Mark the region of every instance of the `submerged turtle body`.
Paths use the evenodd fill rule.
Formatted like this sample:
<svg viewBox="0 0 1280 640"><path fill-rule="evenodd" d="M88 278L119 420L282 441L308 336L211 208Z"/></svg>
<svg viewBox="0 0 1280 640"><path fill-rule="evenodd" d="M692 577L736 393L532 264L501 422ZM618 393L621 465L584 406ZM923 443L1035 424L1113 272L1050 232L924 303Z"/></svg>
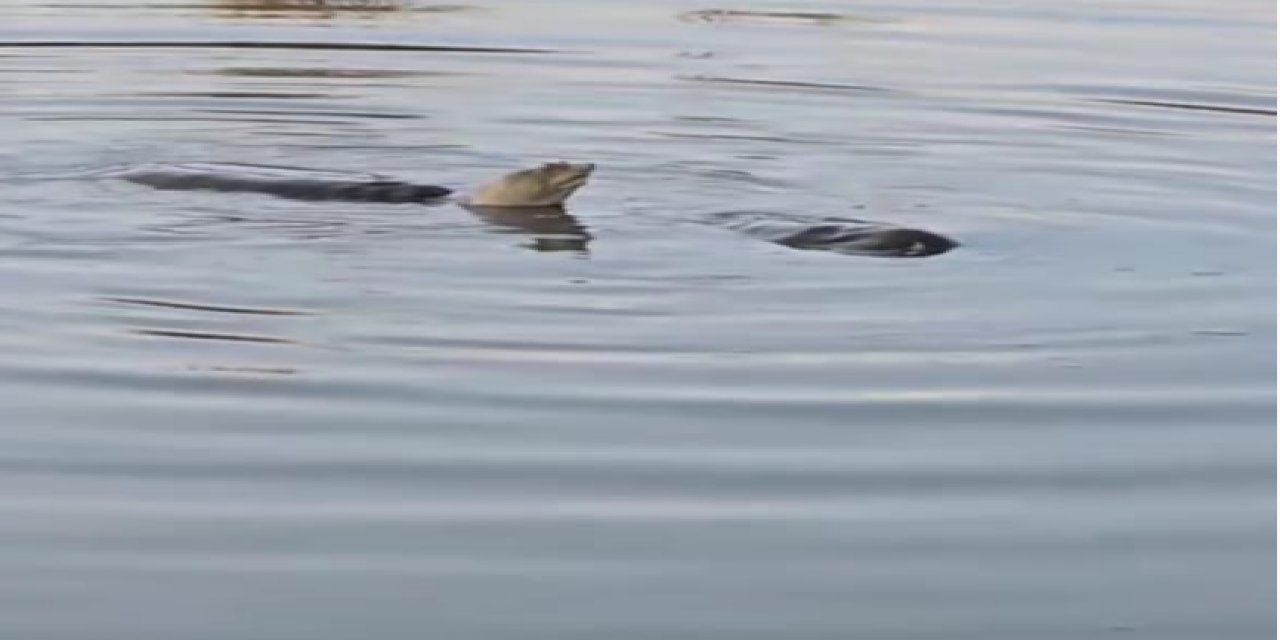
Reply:
<svg viewBox="0 0 1280 640"><path fill-rule="evenodd" d="M362 181L336 181L305 179L265 179L230 175L181 173L155 171L137 173L121 176L123 180L164 190L204 190L259 193L300 200L408 203L436 201L449 196L453 190L441 186L421 185L400 181L384 180Z"/></svg>
<svg viewBox="0 0 1280 640"><path fill-rule="evenodd" d="M800 249L823 250L870 255L909 257L926 257L944 253L958 246L957 242L943 236L924 230L909 228L882 227L846 223L842 224L823 224L803 229L774 241L784 246Z"/></svg>
<svg viewBox="0 0 1280 640"><path fill-rule="evenodd" d="M285 167L228 163L153 165L114 172L108 176L164 190L203 190L259 193L299 200L437 204L454 200L478 217L498 227L522 230L547 240L534 248L585 251L590 236L583 225L563 210L564 203L589 180L595 165L554 162L504 175L462 198L451 198L453 191L447 187L412 183L374 174L334 172ZM728 212L711 216L714 222L753 237L791 248L873 256L920 257L942 254L958 246L955 241L932 232L856 220L818 219L754 212Z"/></svg>
<svg viewBox="0 0 1280 640"><path fill-rule="evenodd" d="M373 174L333 172L287 167L230 163L193 163L181 164L149 165L112 173L112 177L162 190L202 190L258 193L299 200L405 203L438 201L450 195L452 190L443 186L414 184Z"/></svg>
<svg viewBox="0 0 1280 640"><path fill-rule="evenodd" d="M826 219L819 222L767 214L735 212L717 215L719 221L731 228L756 238L795 249L828 251L849 254L891 257L926 257L944 253L958 246L958 242L944 236L925 230L892 226L860 220L840 220Z"/></svg>
<svg viewBox="0 0 1280 640"><path fill-rule="evenodd" d="M525 233L533 237L530 248L540 251L566 251L586 253L591 236L584 225L564 210L564 202L588 181L595 165L554 162L510 173L480 187L471 195L453 199L453 190L442 186L417 184L376 174L325 171L293 167L229 163L156 164L100 173L97 177L118 179L163 190L201 190L266 194L295 200L385 203L413 203L432 205L454 202L497 230L509 230Z"/></svg>
<svg viewBox="0 0 1280 640"><path fill-rule="evenodd" d="M112 173L110 177L165 190L203 190L258 193L299 200L399 203L440 203L453 194L453 190L445 186L417 184L374 174L333 172L291 167L229 163L194 163L145 166ZM512 173L480 188L464 202L478 206L501 207L535 207L562 206L569 196L586 182L595 165L556 162Z"/></svg>

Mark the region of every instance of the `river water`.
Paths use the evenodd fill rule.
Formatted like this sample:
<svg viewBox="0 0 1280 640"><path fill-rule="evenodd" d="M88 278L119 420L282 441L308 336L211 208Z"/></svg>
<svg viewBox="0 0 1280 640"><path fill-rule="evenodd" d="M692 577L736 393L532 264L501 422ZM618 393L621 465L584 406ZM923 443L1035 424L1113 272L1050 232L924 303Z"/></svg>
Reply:
<svg viewBox="0 0 1280 640"><path fill-rule="evenodd" d="M40 640L445 640L1248 639L1274 637L1275 167L1274 4L1260 0L977 0L904 2L620 0L433 5L409 0L8 0L0 14L0 536L0 638ZM374 172L461 188L515 168L553 159L598 162L599 171L570 207L591 240L571 242L448 207L297 202L258 195L167 191L81 177L102 168L153 162L234 161ZM711 224L719 213L744 210L791 216L856 217L933 229L964 243L944 256L901 260L794 251Z"/></svg>

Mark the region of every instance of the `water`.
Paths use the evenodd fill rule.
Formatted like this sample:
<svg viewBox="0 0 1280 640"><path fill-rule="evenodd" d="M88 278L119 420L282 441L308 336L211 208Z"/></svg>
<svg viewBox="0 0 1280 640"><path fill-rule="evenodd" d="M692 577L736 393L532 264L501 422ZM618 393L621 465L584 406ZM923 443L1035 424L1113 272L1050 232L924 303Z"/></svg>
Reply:
<svg viewBox="0 0 1280 640"><path fill-rule="evenodd" d="M5 295L0 302L0 637L47 640L646 639L1249 639L1274 636L1274 6L1259 0L872 3L492 2L468 7L399 2L15 0L0 8L0 262ZM595 161L601 168L570 209L592 238L573 244L451 207L298 202L246 194L154 191L120 182L49 178L147 162L233 161L373 172L462 187L537 161ZM925 228L960 239L964 246L941 257L899 261L805 252L760 242L708 222L742 209L787 215L852 216Z"/></svg>

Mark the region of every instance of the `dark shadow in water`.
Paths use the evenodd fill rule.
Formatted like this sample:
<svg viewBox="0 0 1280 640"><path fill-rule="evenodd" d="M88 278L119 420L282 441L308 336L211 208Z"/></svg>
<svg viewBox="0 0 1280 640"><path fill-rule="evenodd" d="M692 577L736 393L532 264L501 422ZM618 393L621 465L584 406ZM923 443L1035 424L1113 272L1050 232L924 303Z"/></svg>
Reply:
<svg viewBox="0 0 1280 640"><path fill-rule="evenodd" d="M146 97L171 98L204 98L238 100L301 100L335 98L335 94L314 92L219 91L209 91L205 92L195 91L186 92L174 91L163 91L159 92L147 91L141 91L132 93L124 93L119 95Z"/></svg>
<svg viewBox="0 0 1280 640"><path fill-rule="evenodd" d="M366 69L332 68L258 67L227 67L210 71L211 74L235 77L266 78L328 78L379 79L436 76L462 76L471 74L458 72Z"/></svg>
<svg viewBox="0 0 1280 640"><path fill-rule="evenodd" d="M314 125L318 124L333 125L346 125L350 123L345 120L334 120L287 118L241 117L223 117L219 116L199 117L190 117L180 116L172 117L142 116L27 116L23 119L30 121L49 122L107 122L111 121L128 122L235 122L262 124L301 124Z"/></svg>
<svg viewBox="0 0 1280 640"><path fill-rule="evenodd" d="M473 10L474 7L463 5L415 5L407 0L215 0L213 10L216 16L226 18L245 19L296 18L300 17L329 19L341 17L371 18L409 13L453 13Z"/></svg>
<svg viewBox="0 0 1280 640"><path fill-rule="evenodd" d="M1272 109L1191 103L1187 103L1147 100L1119 99L1095 98L1092 102L1165 108L1237 114L1276 116L1278 111Z"/></svg>
<svg viewBox="0 0 1280 640"><path fill-rule="evenodd" d="M305 118L318 117L332 117L366 119L408 120L423 119L422 115L405 113L376 113L352 111L320 111L293 109L287 111L276 111L226 108L218 109L209 108L194 110L201 113L261 116L284 116ZM305 119L297 122L313 122L313 120Z"/></svg>
<svg viewBox="0 0 1280 640"><path fill-rule="evenodd" d="M11 41L0 43L0 48L183 48L206 49L264 49L319 50L382 51L425 52L547 54L559 52L549 49L424 45L385 43L303 42L243 41Z"/></svg>
<svg viewBox="0 0 1280 640"><path fill-rule="evenodd" d="M161 190L201 190L266 194L288 199L310 201L337 201L371 203L409 203L436 204L452 192L449 188L434 185L416 184L369 174L326 172L302 168L236 163L189 163L130 169L115 173L112 177Z"/></svg>
<svg viewBox="0 0 1280 640"><path fill-rule="evenodd" d="M300 373L300 369L289 367L232 366L211 365L188 365L187 369L191 371L200 371L222 373L248 374L261 375L295 375Z"/></svg>
<svg viewBox="0 0 1280 640"><path fill-rule="evenodd" d="M850 255L905 258L941 255L961 245L955 240L929 231L854 219L828 218L815 218L747 211L730 211L710 215L707 220L758 239L794 249L824 251Z"/></svg>
<svg viewBox="0 0 1280 640"><path fill-rule="evenodd" d="M213 0L214 10L273 12L304 12L325 13L350 12L391 12L403 10L409 5L405 0Z"/></svg>
<svg viewBox="0 0 1280 640"><path fill-rule="evenodd" d="M785 22L799 24L830 26L852 22L875 22L872 19L837 13L790 11L764 11L721 9L706 9L683 12L677 15L680 21L691 22L722 23L737 22Z"/></svg>
<svg viewBox="0 0 1280 640"><path fill-rule="evenodd" d="M898 93L890 89L865 85L778 80L751 79L701 75L680 75L677 79L686 81L715 84L753 86L779 88L823 90L830 91L880 93Z"/></svg>
<svg viewBox="0 0 1280 640"><path fill-rule="evenodd" d="M524 246L540 252L550 252L567 251L585 255L589 254L589 244L592 238L585 225L561 207L490 207L463 205L465 209L482 221L495 227L500 231L525 233L533 236L532 241Z"/></svg>
<svg viewBox="0 0 1280 640"><path fill-rule="evenodd" d="M298 316L315 315L311 312L297 310L237 307L178 302L150 299L123 297L105 297L101 299L109 302L186 310L203 311L222 313L279 316Z"/></svg>
<svg viewBox="0 0 1280 640"><path fill-rule="evenodd" d="M162 337L169 337L206 340L212 340L274 344L297 344L296 341L282 338L243 335L156 329L132 329L132 333L149 336Z"/></svg>

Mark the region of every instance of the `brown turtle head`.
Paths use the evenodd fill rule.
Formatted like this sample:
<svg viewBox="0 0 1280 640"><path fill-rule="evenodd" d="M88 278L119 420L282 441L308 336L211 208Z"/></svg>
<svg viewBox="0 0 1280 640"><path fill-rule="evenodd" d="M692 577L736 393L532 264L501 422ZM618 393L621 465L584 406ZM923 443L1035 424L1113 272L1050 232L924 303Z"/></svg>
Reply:
<svg viewBox="0 0 1280 640"><path fill-rule="evenodd" d="M551 162L529 169L513 172L478 189L466 202L471 205L493 207L537 207L560 206L581 187L585 185L596 165L588 163Z"/></svg>

